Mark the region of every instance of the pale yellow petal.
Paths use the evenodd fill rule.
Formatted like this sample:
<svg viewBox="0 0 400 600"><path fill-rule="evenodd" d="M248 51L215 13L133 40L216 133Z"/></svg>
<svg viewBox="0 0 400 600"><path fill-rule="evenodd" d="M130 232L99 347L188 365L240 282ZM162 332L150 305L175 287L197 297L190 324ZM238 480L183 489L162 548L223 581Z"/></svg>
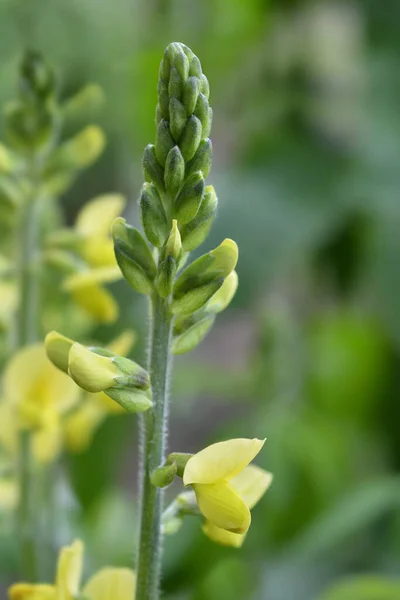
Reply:
<svg viewBox="0 0 400 600"><path fill-rule="evenodd" d="M13 509L17 506L19 495L18 485L16 480L2 478L0 481L0 511L9 511Z"/></svg>
<svg viewBox="0 0 400 600"><path fill-rule="evenodd" d="M218 527L209 521L206 521L203 526L203 531L207 537L209 537L212 541L221 545L237 548L241 547L245 539L246 535L234 533Z"/></svg>
<svg viewBox="0 0 400 600"><path fill-rule="evenodd" d="M81 254L90 266L95 267L99 267L116 266L117 264L114 251L114 244L112 238L96 237L91 237L84 241L82 245Z"/></svg>
<svg viewBox="0 0 400 600"><path fill-rule="evenodd" d="M71 289L71 294L77 304L78 304L90 315L97 321L103 323L112 323L118 318L118 305L109 291L97 284L87 284Z"/></svg>
<svg viewBox="0 0 400 600"><path fill-rule="evenodd" d="M107 346L110 351L119 356L126 356L130 351L136 342L137 336L134 330L125 330Z"/></svg>
<svg viewBox="0 0 400 600"><path fill-rule="evenodd" d="M56 600L56 591L54 586L45 584L18 583L11 586L8 591L9 600Z"/></svg>
<svg viewBox="0 0 400 600"><path fill-rule="evenodd" d="M200 510L207 520L208 520L218 527L237 533L243 534L247 532L251 522L250 510L231 485L227 482L221 482L210 484L197 484L193 485L198 505Z"/></svg>
<svg viewBox="0 0 400 600"><path fill-rule="evenodd" d="M230 479L234 477L248 465L260 451L264 444L265 440L241 438L216 443L211 445L199 452L189 459L184 472L183 481L185 485L196 483L213 483L225 479Z"/></svg>
<svg viewBox="0 0 400 600"><path fill-rule="evenodd" d="M107 414L94 402L88 400L81 405L76 411L66 417L64 421L64 432L66 444L68 448L71 452L78 453L82 452L88 448L93 438L95 432ZM94 398L100 394L93 394ZM110 399L110 402L116 403Z"/></svg>
<svg viewBox="0 0 400 600"><path fill-rule="evenodd" d="M106 236L110 235L110 230L111 224L116 217L120 215L124 208L126 202L123 196L116 194L106 194L97 197L85 204L79 213L76 222L76 229L81 233L87 236Z"/></svg>
<svg viewBox="0 0 400 600"><path fill-rule="evenodd" d="M64 336L56 331L50 331L45 338L45 347L48 358L57 368L66 373L68 373L68 359L69 351L74 342L75 341Z"/></svg>
<svg viewBox="0 0 400 600"><path fill-rule="evenodd" d="M250 465L230 481L231 484L250 509L254 507L271 485L273 478L272 474L254 465Z"/></svg>
<svg viewBox="0 0 400 600"><path fill-rule="evenodd" d="M85 288L88 286L92 286L95 284L102 284L111 283L120 279L122 276L120 269L116 266L105 266L79 272L69 276L64 280L62 288L68 291L73 291L79 288Z"/></svg>
<svg viewBox="0 0 400 600"><path fill-rule="evenodd" d="M104 416L108 414L126 414L126 409L112 399L104 393L101 392L96 394L91 394L92 398L91 400L102 412Z"/></svg>
<svg viewBox="0 0 400 600"><path fill-rule="evenodd" d="M32 438L32 452L36 462L40 464L48 464L57 458L61 451L62 445L62 432L59 417L52 423L46 423L46 425L33 431Z"/></svg>
<svg viewBox="0 0 400 600"><path fill-rule="evenodd" d="M101 356L93 352L81 344L75 343L71 348L69 355L69 374L76 383L85 390L89 392L99 392L109 388L115 384L115 380L121 373L110 357Z"/></svg>
<svg viewBox="0 0 400 600"><path fill-rule="evenodd" d="M56 596L57 600L74 600L79 593L83 564L83 556L84 548L83 543L79 540L75 540L71 546L63 547L59 555L56 579Z"/></svg>
<svg viewBox="0 0 400 600"><path fill-rule="evenodd" d="M36 427L41 425L47 409L53 406L59 413L67 410L76 402L79 392L68 376L61 372L48 360L43 343L27 346L15 354L6 366L3 378L3 384L4 400L19 407L21 416L25 421L22 425L26 427Z"/></svg>
<svg viewBox="0 0 400 600"><path fill-rule="evenodd" d="M83 596L89 600L129 600L133 599L135 594L136 578L135 573L131 570L127 568L112 568L108 567L101 570L90 579L83 590Z"/></svg>

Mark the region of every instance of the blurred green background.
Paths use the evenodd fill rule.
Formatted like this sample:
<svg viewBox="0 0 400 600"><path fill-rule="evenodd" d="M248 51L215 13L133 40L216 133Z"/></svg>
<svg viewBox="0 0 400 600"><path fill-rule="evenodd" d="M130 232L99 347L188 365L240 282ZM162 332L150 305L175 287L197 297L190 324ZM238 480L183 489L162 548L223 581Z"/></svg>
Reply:
<svg viewBox="0 0 400 600"><path fill-rule="evenodd" d="M348 2L327 0L0 0L0 105L13 98L19 61L26 46L39 49L58 71L61 96L69 95L89 81L103 85L108 102L96 119L108 134L108 148L96 165L88 170L62 201L68 223L72 223L80 205L100 192L117 191L130 197L127 219L138 222L137 199L142 180L140 163L143 146L153 141L158 65L166 45L173 40L185 42L199 56L211 86L211 103L214 109L214 166L208 181L215 186L220 202L219 216L208 239L207 250L229 235L239 243L239 290L233 304L197 351L175 361L169 450L193 452L210 442L229 437L268 437L258 464L274 473L274 485L254 511L253 524L242 551L214 546L202 533L198 521L189 519L177 535L166 540L163 587L165 600L391 600L400 599L400 274L400 109L400 4L397 0ZM78 534L87 542L87 572L105 564L131 564L133 556L137 451L136 419L114 417L103 425L88 452L64 460L64 481L71 476L72 489L59 483L59 543L65 543ZM117 325L99 329L96 336L108 341L120 328L133 325L142 337L134 358L145 359L146 305L121 282L114 288L123 308ZM7 546L7 526L4 522L0 543L1 578L5 585L13 578L17 568ZM354 584L339 583L357 577Z"/></svg>

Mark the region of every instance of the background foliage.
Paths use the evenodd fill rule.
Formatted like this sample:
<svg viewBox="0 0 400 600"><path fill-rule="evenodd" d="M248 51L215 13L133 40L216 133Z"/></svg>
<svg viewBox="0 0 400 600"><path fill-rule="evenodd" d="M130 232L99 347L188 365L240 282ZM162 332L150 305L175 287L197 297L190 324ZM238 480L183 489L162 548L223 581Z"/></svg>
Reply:
<svg viewBox="0 0 400 600"><path fill-rule="evenodd" d="M192 451L217 438L245 436L268 437L260 465L275 473L274 486L254 512L254 523L242 552L216 547L202 535L197 522L186 522L182 532L166 541L164 589L168 600L252 599L257 600L382 600L399 598L400 502L399 368L400 364L399 191L400 187L399 35L400 6L397 1L280 0L113 0L0 0L0 105L12 98L18 62L25 47L38 48L61 74L60 89L65 97L89 80L103 85L107 101L96 119L104 126L109 140L106 152L62 200L69 223L87 198L113 189L131 198L127 216L132 223L138 218L136 200L142 180L140 158L144 145L153 140L158 65L166 44L174 39L189 44L200 58L211 85L215 113L213 182L220 200L220 213L208 242L211 248L228 234L238 242L241 253L238 270L241 285L234 304L199 350L175 362L170 450ZM60 482L60 544L79 532L89 546L88 570L106 563L131 564L132 557L134 494L136 486L135 421L114 416L103 425L87 453L66 459L64 469L72 480L73 494ZM101 327L95 336L108 341L118 328L134 325L141 336L139 354L145 355L145 304L122 283L115 287L123 309L116 327ZM0 569L4 584L13 579L16 560L7 540L9 524L3 523L0 545Z"/></svg>

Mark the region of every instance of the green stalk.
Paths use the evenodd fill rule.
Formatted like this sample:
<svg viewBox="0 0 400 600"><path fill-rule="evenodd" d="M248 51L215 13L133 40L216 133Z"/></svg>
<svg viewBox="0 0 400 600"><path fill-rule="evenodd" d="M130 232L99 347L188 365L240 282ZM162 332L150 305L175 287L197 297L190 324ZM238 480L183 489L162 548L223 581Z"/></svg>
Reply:
<svg viewBox="0 0 400 600"><path fill-rule="evenodd" d="M32 193L21 210L18 242L19 248L19 267L18 271L19 283L19 309L17 317L17 347L21 348L37 339L37 315L38 285L36 272L36 258L38 232L36 187L34 174L32 176ZM37 574L37 565L34 506L33 499L33 466L30 448L31 444L31 432L25 430L20 433L19 448L19 484L20 496L17 514L18 521L19 545L22 576L29 581L35 581Z"/></svg>
<svg viewBox="0 0 400 600"><path fill-rule="evenodd" d="M140 514L139 553L138 558L136 600L158 600L161 569L162 542L161 537L162 490L152 485L150 479L151 472L157 467L164 462L167 432L168 410L168 396L169 374L171 363L170 345L171 341L171 319L167 301L154 294L152 301L152 326L149 371L151 376L154 410L141 414L142 424L141 473L142 478L141 491Z"/></svg>

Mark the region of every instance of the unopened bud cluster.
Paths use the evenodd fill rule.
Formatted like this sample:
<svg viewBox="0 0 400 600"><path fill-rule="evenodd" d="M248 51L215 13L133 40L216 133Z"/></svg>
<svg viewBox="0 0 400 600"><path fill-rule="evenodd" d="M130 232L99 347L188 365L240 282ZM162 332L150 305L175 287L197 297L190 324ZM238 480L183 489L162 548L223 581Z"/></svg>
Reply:
<svg viewBox="0 0 400 600"><path fill-rule="evenodd" d="M236 290L238 277L234 271L238 256L238 247L232 240L226 239L215 249L202 256L182 271L189 252L196 249L206 239L216 214L218 201L214 188L204 183L212 164L212 145L209 137L212 120L212 110L209 104L209 85L199 60L188 47L180 43L172 43L167 48L160 66L156 115L157 130L155 144L147 145L143 157L143 168L145 180L140 197L141 218L146 238L136 229L120 218L115 221L112 229L116 259L125 278L136 291L150 295L156 294L169 303L171 313L175 319L173 351L177 353L187 352L200 343L214 322L216 314L228 305ZM151 250L148 241L155 249Z"/></svg>

